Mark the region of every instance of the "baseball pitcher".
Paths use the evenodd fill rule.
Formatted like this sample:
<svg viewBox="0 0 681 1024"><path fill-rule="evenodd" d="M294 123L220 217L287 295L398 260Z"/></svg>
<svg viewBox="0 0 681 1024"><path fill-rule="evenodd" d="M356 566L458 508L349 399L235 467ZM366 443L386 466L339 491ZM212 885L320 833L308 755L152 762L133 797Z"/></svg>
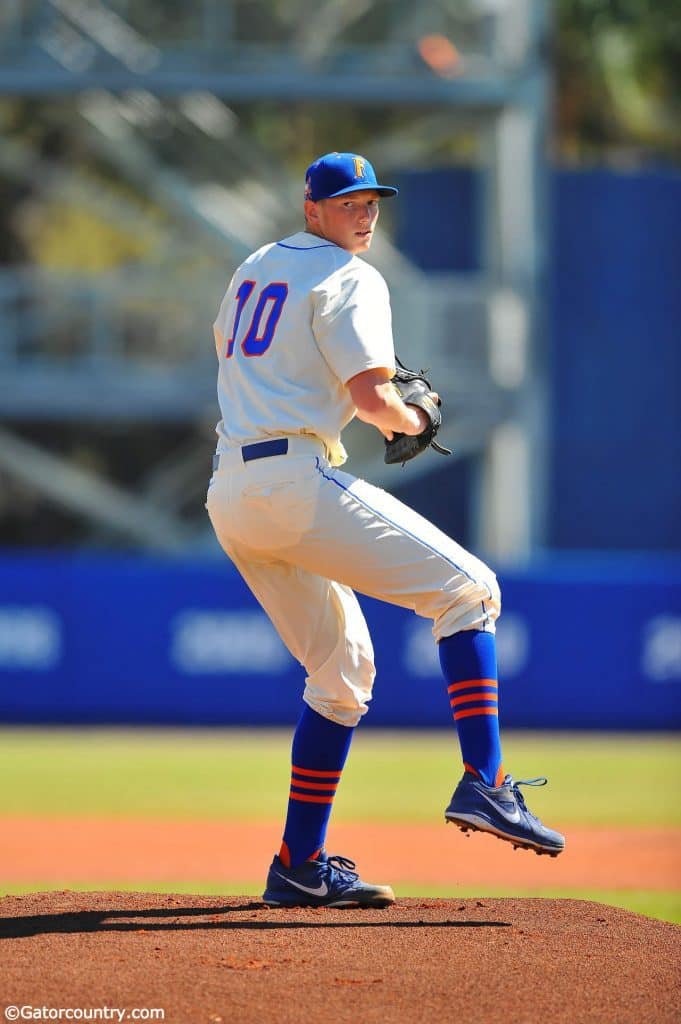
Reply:
<svg viewBox="0 0 681 1024"><path fill-rule="evenodd" d="M555 856L564 848L564 836L544 826L526 807L518 782L503 771L498 719L495 623L500 611L500 591L494 574L485 564L395 497L343 471L342 430L355 415L382 433L386 462L405 462L432 446L441 420L440 399L422 375L401 369L394 352L389 292L381 274L359 257L370 248L382 198L397 195L397 187L378 184L372 164L360 155L335 152L318 158L307 170L304 201L305 230L256 250L234 273L214 323L221 418L206 508L218 539L306 674L303 710L294 734L288 811L281 846L270 867L263 899L270 906L385 907L395 901L391 887L363 882L350 859L325 853L325 838L332 806L355 729L368 708L375 673L372 643L355 591L405 607L430 620L462 752L463 772L444 817L461 828L488 832L519 847Z"/></svg>

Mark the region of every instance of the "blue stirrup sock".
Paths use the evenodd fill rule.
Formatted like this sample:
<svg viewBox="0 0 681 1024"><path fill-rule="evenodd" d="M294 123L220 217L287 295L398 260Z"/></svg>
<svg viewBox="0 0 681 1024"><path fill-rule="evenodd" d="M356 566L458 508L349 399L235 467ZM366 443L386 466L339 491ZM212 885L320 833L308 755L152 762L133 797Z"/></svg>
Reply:
<svg viewBox="0 0 681 1024"><path fill-rule="evenodd" d="M446 683L459 740L465 770L477 776L488 786L499 786L504 778L498 717L498 690L495 634L486 632L467 630L443 638L438 645L440 662Z"/></svg>
<svg viewBox="0 0 681 1024"><path fill-rule="evenodd" d="M279 855L285 866L294 867L315 856L324 845L326 833L334 798L354 733L354 727L347 727L332 722L305 705L294 734L292 749L292 773L287 815L282 845Z"/></svg>

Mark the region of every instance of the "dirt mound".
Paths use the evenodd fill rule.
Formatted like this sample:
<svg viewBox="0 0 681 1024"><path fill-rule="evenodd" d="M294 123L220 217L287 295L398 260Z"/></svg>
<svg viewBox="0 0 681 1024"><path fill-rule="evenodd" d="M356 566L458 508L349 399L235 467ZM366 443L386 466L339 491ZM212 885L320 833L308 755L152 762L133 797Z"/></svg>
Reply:
<svg viewBox="0 0 681 1024"><path fill-rule="evenodd" d="M366 1024L394 1022L501 1021L508 1024L541 1020L633 1024L652 1019L659 1024L681 1020L678 964L681 960L681 927L585 901L533 899L403 899L387 911L272 910L248 898L59 891L0 899L0 1010L7 1019L60 1020L162 1020L176 1024L210 1022L301 1024L312 1020Z"/></svg>

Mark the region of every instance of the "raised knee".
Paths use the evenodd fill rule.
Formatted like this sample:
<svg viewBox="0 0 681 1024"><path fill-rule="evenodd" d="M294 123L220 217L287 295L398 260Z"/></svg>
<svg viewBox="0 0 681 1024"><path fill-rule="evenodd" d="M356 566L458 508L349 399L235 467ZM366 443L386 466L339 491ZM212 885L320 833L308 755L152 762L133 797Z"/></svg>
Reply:
<svg viewBox="0 0 681 1024"><path fill-rule="evenodd" d="M499 584L493 571L480 561L475 574L462 582L459 578L451 589L446 591L446 606L434 622L433 631L436 640L462 630L475 629L493 632L501 609L501 596Z"/></svg>

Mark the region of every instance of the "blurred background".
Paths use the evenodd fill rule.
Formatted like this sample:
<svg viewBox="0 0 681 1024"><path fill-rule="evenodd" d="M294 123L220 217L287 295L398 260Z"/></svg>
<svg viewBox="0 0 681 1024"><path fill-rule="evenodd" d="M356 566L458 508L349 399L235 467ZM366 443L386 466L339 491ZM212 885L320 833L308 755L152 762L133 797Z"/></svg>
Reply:
<svg viewBox="0 0 681 1024"><path fill-rule="evenodd" d="M430 367L446 407L443 442L456 450L451 460L429 453L402 470L384 466L377 433L359 424L348 428L349 469L391 490L498 568L505 604L499 632L503 720L508 727L671 730L681 727L681 15L678 4L638 0L200 0L6 0L0 7L0 720L9 723L281 724L296 721L303 676L218 548L203 509L218 416L212 323L231 272L251 250L300 228L304 168L329 149L361 152L401 194L382 206L381 233L369 257L392 287L397 354L410 365ZM449 718L429 625L401 610L363 602L375 639L379 677L369 725L446 727Z"/></svg>

